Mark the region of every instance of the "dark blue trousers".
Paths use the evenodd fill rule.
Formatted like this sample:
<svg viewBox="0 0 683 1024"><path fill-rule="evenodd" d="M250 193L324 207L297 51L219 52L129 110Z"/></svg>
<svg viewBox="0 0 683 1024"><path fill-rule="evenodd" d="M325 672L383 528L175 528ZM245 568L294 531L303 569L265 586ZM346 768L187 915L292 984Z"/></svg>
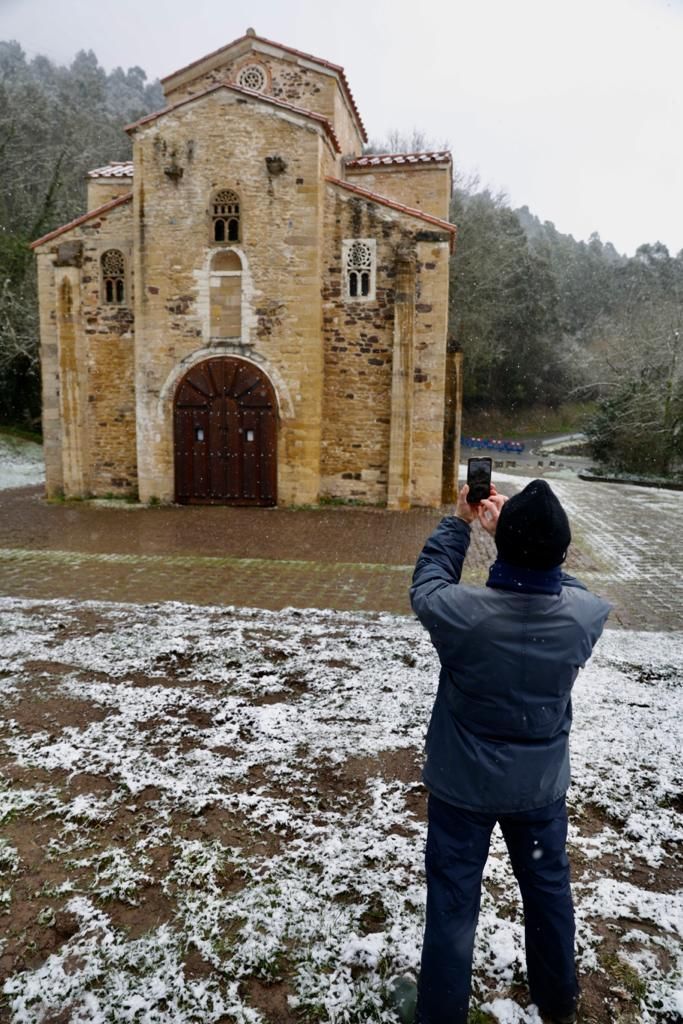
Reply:
<svg viewBox="0 0 683 1024"><path fill-rule="evenodd" d="M426 850L427 899L426 924L418 988L417 1021L421 1024L466 1024L470 993L473 946L480 904L482 874L488 856L490 837L497 820L500 824L523 900L528 985L532 1002L546 1012L563 1015L575 1009L579 992L574 959L574 916L566 851L567 813L564 797L548 806L529 811L498 815L461 809L430 795L428 806L428 834Z"/></svg>

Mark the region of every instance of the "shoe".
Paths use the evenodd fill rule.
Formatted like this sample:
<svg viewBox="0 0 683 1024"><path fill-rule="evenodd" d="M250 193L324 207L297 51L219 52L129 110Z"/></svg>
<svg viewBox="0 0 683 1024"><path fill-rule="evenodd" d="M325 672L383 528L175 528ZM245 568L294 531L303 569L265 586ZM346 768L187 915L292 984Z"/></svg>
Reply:
<svg viewBox="0 0 683 1024"><path fill-rule="evenodd" d="M548 1010L538 1008L542 1019L549 1024L576 1024L578 1018L576 1009L570 1011L566 1013L554 1013Z"/></svg>
<svg viewBox="0 0 683 1024"><path fill-rule="evenodd" d="M409 976L397 976L389 982L387 993L388 1003L396 1012L401 1024L412 1024L415 1020L417 997L417 986L413 978Z"/></svg>

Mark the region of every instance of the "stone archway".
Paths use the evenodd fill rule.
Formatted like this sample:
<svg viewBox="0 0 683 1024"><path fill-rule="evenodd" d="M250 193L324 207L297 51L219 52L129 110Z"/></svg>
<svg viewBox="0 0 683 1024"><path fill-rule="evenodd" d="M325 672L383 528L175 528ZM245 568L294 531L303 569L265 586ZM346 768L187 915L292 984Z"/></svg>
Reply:
<svg viewBox="0 0 683 1024"><path fill-rule="evenodd" d="M277 403L273 388L265 373L250 361L231 356L209 358L193 366L180 380L176 389L174 407L175 500L180 503L274 506L277 501Z"/></svg>

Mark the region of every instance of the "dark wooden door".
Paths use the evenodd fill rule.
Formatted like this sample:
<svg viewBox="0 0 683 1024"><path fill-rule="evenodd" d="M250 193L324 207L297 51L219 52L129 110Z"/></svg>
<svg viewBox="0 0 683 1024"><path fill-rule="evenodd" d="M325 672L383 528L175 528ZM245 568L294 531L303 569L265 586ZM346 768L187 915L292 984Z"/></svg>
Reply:
<svg viewBox="0 0 683 1024"><path fill-rule="evenodd" d="M175 489L177 502L272 506L276 504L277 454L276 402L272 387L264 373L251 363L232 357L214 357L197 364L182 378L176 391L174 411Z"/></svg>

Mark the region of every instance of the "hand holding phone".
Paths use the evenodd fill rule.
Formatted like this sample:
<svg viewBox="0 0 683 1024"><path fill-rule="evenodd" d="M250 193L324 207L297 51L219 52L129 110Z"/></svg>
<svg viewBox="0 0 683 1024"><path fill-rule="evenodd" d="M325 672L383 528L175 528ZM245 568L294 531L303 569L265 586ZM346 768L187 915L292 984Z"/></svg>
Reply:
<svg viewBox="0 0 683 1024"><path fill-rule="evenodd" d="M467 481L468 489L467 500L468 504L478 504L483 500L489 498L491 491L492 458L468 458Z"/></svg>
<svg viewBox="0 0 683 1024"><path fill-rule="evenodd" d="M498 519L503 506L508 499L506 495L498 494L495 487L492 485L490 498L484 499L478 507L477 512L480 523L486 532L495 537Z"/></svg>

